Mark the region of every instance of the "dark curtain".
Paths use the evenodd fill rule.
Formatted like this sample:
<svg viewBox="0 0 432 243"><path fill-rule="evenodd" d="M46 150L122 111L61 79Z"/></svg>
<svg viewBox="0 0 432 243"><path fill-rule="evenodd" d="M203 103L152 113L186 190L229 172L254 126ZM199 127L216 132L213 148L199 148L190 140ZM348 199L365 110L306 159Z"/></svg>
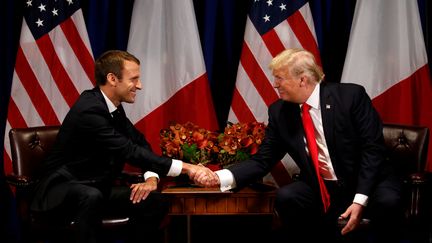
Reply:
<svg viewBox="0 0 432 243"><path fill-rule="evenodd" d="M247 14L252 1L212 0L193 0L207 71L209 78L216 111L220 127L224 127L228 114L240 56ZM4 40L0 46L1 60L0 66L3 77L0 81L0 152L0 242L19 242L19 234L16 224L13 196L9 188L6 184L3 168L3 141L5 125L15 59L20 33L24 4L25 0L2 0L0 4L0 15ZM353 14L356 2L355 0L338 1L334 0L310 0L310 6L314 20L323 67L328 81L339 82L342 72L345 55L347 48ZM94 56L96 57L108 49L119 49L126 50L133 4L133 0L82 0L81 3ZM418 0L427 51L430 57L432 44L431 31L431 3L427 0Z"/></svg>

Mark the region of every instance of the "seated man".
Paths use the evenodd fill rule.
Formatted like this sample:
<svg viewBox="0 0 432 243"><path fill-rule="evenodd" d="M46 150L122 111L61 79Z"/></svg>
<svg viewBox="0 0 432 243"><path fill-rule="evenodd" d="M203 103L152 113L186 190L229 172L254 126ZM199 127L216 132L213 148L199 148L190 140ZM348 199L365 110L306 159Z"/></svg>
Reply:
<svg viewBox="0 0 432 243"><path fill-rule="evenodd" d="M398 242L398 228L402 219L401 192L401 182L384 158L385 152L381 120L363 87L353 84L323 82L324 75L311 53L304 50L294 49L287 49L275 57L269 66L274 77L274 87L278 90L280 98L269 107L269 121L264 139L257 153L250 159L216 172L220 181L216 182L224 190L243 187L269 173L273 166L288 152L301 170L299 179L290 184L279 188L275 202L275 208L285 228L277 238L282 242L336 242L342 238L353 236L365 213L370 218L376 242ZM196 181L207 186L215 186L209 181L210 177L197 175ZM338 228L338 220L347 220L346 225L342 229Z"/></svg>
<svg viewBox="0 0 432 243"><path fill-rule="evenodd" d="M123 51L108 51L100 56L95 62L95 74L97 87L83 92L67 114L61 126L53 149L46 160L40 173L40 181L35 190L31 210L49 217L53 223L65 223L74 221L77 230L76 242L103 242L99 234L103 213L108 212L126 214L130 219L130 242L155 242L159 225L168 208L158 193L152 193L157 187L158 179L155 174L174 176L184 173L194 176L198 172L206 174L208 169L155 155L143 135L134 126L126 116L121 102L134 103L137 90L141 89L139 60L135 56ZM121 172L125 162L148 172L144 176L146 182L123 186L114 186L113 181Z"/></svg>

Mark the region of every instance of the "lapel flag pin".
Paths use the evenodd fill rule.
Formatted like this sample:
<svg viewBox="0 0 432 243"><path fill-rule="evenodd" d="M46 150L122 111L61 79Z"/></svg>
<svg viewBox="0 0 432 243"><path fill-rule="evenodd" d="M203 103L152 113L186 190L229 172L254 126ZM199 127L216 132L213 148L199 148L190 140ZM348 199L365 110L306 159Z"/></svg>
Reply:
<svg viewBox="0 0 432 243"><path fill-rule="evenodd" d="M330 109L331 107L331 105L327 104L326 105L326 109Z"/></svg>

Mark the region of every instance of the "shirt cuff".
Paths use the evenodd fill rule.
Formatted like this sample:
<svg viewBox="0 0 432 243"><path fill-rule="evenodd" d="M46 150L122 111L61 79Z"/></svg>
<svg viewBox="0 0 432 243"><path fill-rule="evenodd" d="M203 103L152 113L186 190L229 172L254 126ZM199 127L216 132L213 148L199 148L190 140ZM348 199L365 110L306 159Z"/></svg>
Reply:
<svg viewBox="0 0 432 243"><path fill-rule="evenodd" d="M146 171L143 176L145 181L149 178L152 177L156 177L159 182L159 178L160 179L158 174L154 172L150 171Z"/></svg>
<svg viewBox="0 0 432 243"><path fill-rule="evenodd" d="M363 206L367 206L368 200L368 196L365 196L367 195L356 193L353 202L359 204Z"/></svg>
<svg viewBox="0 0 432 243"><path fill-rule="evenodd" d="M168 172L167 176L175 177L180 175L182 170L182 163L184 163L180 160L173 159L172 162L171 166Z"/></svg>
<svg viewBox="0 0 432 243"><path fill-rule="evenodd" d="M220 181L220 189L222 192L230 190L236 187L236 183L233 175L231 171L227 169L223 169L215 172L218 176Z"/></svg>

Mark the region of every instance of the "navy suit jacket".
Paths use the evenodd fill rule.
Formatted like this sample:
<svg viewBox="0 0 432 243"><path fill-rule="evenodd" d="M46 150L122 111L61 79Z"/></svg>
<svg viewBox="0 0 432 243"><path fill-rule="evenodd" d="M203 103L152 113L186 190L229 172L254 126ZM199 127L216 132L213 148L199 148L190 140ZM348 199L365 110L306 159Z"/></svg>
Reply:
<svg viewBox="0 0 432 243"><path fill-rule="evenodd" d="M46 210L56 206L62 201L65 195L60 190L54 198L46 198L45 193L53 186L63 182L69 182L91 184L102 187L103 191L109 190L112 182L122 170L125 162L140 168L144 171L150 170L166 176L173 160L155 155L142 134L137 130L126 116L122 106L119 106L120 118L116 121L109 112L106 102L99 88L95 88L83 92L67 114L60 128L55 145L49 156L44 162L40 175L40 183L36 186L35 197L32 204L32 210Z"/></svg>
<svg viewBox="0 0 432 243"><path fill-rule="evenodd" d="M322 83L320 89L320 98L321 112L325 138L336 175L340 183L353 197L355 193L369 195L378 181L384 178L391 171L386 168L384 156L385 151L382 130L382 123L369 98L363 87L355 84ZM300 179L304 181L319 192L318 184L314 169L305 149L304 134L299 104L278 100L269 107L269 121L265 138L257 153L251 159L228 168L233 174L238 187L242 187L260 178L270 171L273 166L288 152L300 169Z"/></svg>

